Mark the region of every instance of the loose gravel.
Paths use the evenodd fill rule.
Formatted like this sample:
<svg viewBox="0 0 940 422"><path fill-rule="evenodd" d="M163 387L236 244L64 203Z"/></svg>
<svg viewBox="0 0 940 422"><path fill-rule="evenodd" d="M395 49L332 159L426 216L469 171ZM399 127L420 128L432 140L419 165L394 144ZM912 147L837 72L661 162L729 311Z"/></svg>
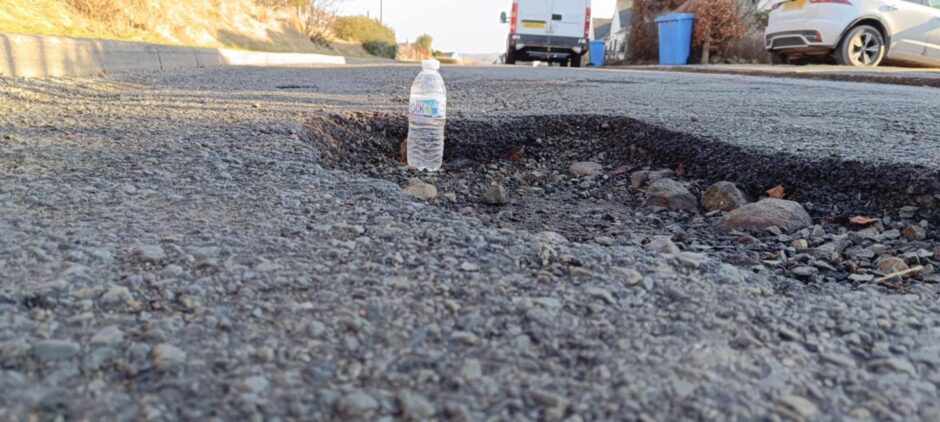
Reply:
<svg viewBox="0 0 940 422"><path fill-rule="evenodd" d="M932 284L912 283L901 294L875 283L808 282L724 264L707 251L662 254L633 245L568 240L556 234L502 227L407 195L400 184L336 168L300 126L307 119L350 109L401 112L415 67L353 67L338 69L225 69L116 75L103 80L0 81L0 397L0 420L82 420L301 420L393 418L599 420L622 419L937 419L940 354L937 290ZM829 83L728 82L728 77L521 69L445 69L455 117L521 113L571 98L563 113L591 105L624 113L624 105L603 105L590 93L635 86L628 113L649 123L695 111L695 97L679 100L680 93L765 89L796 100L806 99L794 87L811 86L832 94L843 86ZM743 108L774 117L780 108L757 96L735 103L718 93L723 109L697 115L709 128L691 125L692 132L732 132L728 142L742 142L786 128L813 148L828 148L824 133L846 135L843 129L800 128L814 118L765 117L763 124L742 123ZM908 126L915 151L908 158L930 168L932 122L920 120ZM882 90L883 107L915 104L921 93ZM872 142L887 130L876 122L914 119L896 109L864 129ZM907 149L888 147L882 162L906 160ZM767 141L770 148L792 147L786 135ZM874 99L854 108L876 107ZM861 150L847 145L830 151Z"/></svg>

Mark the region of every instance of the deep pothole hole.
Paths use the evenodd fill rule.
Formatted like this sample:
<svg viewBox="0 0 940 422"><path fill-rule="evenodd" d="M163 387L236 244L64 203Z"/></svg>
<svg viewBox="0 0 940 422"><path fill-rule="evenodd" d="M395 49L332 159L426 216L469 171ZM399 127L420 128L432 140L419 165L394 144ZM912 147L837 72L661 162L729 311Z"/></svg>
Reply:
<svg viewBox="0 0 940 422"><path fill-rule="evenodd" d="M402 141L407 135L407 121L404 116L387 114L352 113L315 119L307 124L308 132L316 142L320 142L323 161L328 166L393 181L404 187L416 179L435 185L440 195L432 203L472 216L499 227L523 229L533 232L550 231L561 234L570 240L584 242L606 237L623 244L641 244L644 239L667 230L681 241L683 234L680 226L670 227L663 216L639 211L643 198L630 184L630 173L650 166L645 151L614 133L629 133L642 136L642 128L633 121L600 116L562 117L533 117L480 120L450 120L447 126L443 169L434 173L419 173L405 167ZM573 162L597 162L605 166L602 174L592 177L575 177L568 172ZM505 204L494 205L485 199L487 191L497 183L506 189L508 198ZM700 214L674 212L668 217L686 223L690 220L704 220ZM700 194L701 186L690 180L688 187Z"/></svg>
<svg viewBox="0 0 940 422"><path fill-rule="evenodd" d="M816 177L814 167L804 166L804 174L795 175L785 162L769 162L763 157L623 117L592 115L501 117L448 120L443 171L421 174L405 167L402 141L407 137L407 118L399 114L356 112L318 116L305 123L308 140L319 145L323 165L394 182L405 188L416 179L434 185L439 195L429 202L498 227L538 232L556 232L570 241L645 247L659 236L668 236L684 251L704 253L738 266L813 281L838 281L862 284L885 273L877 264L886 257L898 257L911 266L925 266L924 270L912 276L917 280L940 281L933 273L940 255L932 235L916 241L892 235L899 223L887 216L877 222L877 237L849 224L847 215L874 213L867 203L853 199L853 192L841 192L830 184L821 187L799 181ZM698 199L713 181L726 180L734 182L753 199L778 182L788 185L787 197L801 202L813 215L815 225L793 233L775 231L749 234L719 232L715 227L721 213L644 208L646 186L637 184L630 175L642 170L668 171ZM577 178L568 170L574 162L596 162L604 166L601 175ZM486 195L498 183L507 193L506 203L496 204ZM897 288L912 280L897 278ZM850 167L846 169L832 168L828 171L856 171Z"/></svg>

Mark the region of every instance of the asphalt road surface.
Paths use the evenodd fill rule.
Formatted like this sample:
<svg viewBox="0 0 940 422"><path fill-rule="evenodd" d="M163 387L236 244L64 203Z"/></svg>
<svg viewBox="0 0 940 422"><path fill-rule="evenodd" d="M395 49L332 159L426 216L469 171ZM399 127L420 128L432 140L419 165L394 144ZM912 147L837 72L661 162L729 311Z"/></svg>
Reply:
<svg viewBox="0 0 940 422"><path fill-rule="evenodd" d="M128 73L100 79L0 80L0 420L300 420L400 418L423 419L671 420L678 419L937 420L940 416L940 310L936 285L914 284L900 294L877 285L813 284L733 267L704 254L663 255L637 247L568 242L555 236L494 226L405 196L396 184L322 167L317 146L305 141L300 124L309 116L363 110L403 112L417 66L364 66L335 68L225 68L166 73ZM444 68L452 120L513 115L613 114L730 145L763 156L818 162L819 157L886 168L896 175L934 175L940 162L940 100L934 88L672 73L516 68Z"/></svg>

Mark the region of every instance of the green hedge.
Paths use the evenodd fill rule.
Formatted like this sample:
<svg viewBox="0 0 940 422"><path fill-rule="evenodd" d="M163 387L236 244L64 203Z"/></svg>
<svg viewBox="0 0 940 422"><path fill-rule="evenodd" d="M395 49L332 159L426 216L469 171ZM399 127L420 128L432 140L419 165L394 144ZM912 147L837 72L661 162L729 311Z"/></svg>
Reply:
<svg viewBox="0 0 940 422"><path fill-rule="evenodd" d="M398 48L396 44L383 41L369 41L362 43L363 48L370 54L380 57L395 59L397 55Z"/></svg>
<svg viewBox="0 0 940 422"><path fill-rule="evenodd" d="M341 16L336 18L335 27L336 35L340 38L351 41L363 43L375 41L382 41L388 44L396 45L396 39L394 30L389 27L384 25L377 20L361 16Z"/></svg>

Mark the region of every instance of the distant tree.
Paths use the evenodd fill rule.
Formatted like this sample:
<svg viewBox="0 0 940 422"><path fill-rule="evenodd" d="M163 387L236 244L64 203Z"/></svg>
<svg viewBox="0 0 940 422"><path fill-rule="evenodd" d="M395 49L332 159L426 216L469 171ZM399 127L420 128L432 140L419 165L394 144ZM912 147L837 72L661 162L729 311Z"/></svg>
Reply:
<svg viewBox="0 0 940 422"><path fill-rule="evenodd" d="M430 53L432 51L432 47L433 39L430 35L426 34L421 34L416 40L415 44L420 48L426 52Z"/></svg>

